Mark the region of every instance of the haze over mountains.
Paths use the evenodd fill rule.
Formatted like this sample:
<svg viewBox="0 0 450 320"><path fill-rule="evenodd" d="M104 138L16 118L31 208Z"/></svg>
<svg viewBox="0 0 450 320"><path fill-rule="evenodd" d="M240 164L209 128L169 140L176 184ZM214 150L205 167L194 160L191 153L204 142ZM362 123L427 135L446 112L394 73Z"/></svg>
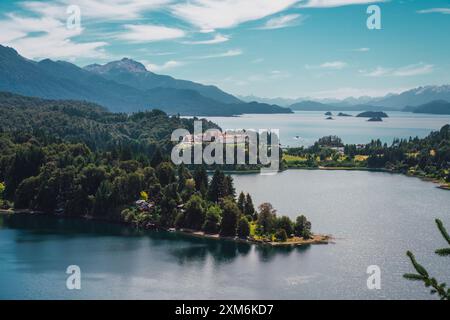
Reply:
<svg viewBox="0 0 450 320"><path fill-rule="evenodd" d="M408 106L410 111L412 107L417 107L429 103L437 101L445 101L450 102L450 85L444 85L440 86L427 86L411 89L398 94L389 94L383 97L371 97L365 96L356 98L350 97L342 100L334 99L324 99L302 98L295 99L273 98L260 98L253 96L239 97L246 102L249 99L261 102L270 103L275 103L279 105L288 107L293 110L314 111L361 111L365 110L380 111L399 111L403 110ZM429 108L425 110L436 110L438 109Z"/></svg>
<svg viewBox="0 0 450 320"><path fill-rule="evenodd" d="M81 68L69 62L46 59L38 62L26 59L18 54L13 48L5 47L0 45L0 90L24 95L50 99L64 99L83 100L97 103L113 111L132 112L149 109L160 109L170 114L192 115L199 116L224 116L239 115L245 113L291 113L290 109L268 104L254 102L250 103L244 102L214 86L207 86L189 81L175 79L168 76L158 75L149 71L140 63L126 58L103 65L96 64Z"/></svg>

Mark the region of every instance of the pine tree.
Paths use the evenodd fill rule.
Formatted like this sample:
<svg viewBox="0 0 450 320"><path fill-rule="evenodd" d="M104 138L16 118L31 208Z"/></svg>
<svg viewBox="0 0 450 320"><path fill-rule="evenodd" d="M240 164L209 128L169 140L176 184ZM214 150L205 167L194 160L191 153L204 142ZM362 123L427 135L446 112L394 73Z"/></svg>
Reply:
<svg viewBox="0 0 450 320"><path fill-rule="evenodd" d="M153 155L150 163L153 168L155 168L160 164L163 162L163 156L160 148L158 147L157 146Z"/></svg>
<svg viewBox="0 0 450 320"><path fill-rule="evenodd" d="M417 261L413 253L407 250L407 255L411 261L412 264L417 273L404 274L404 278L414 281L422 281L427 288L431 287L430 294L438 294L441 300L450 300L450 288L446 288L446 283L439 283L435 278L430 276L427 270L421 265ZM440 256L450 256L450 241L450 237L445 228L441 220L437 219L435 221L439 230L443 237L449 245L448 248L437 249L435 253Z"/></svg>
<svg viewBox="0 0 450 320"><path fill-rule="evenodd" d="M220 227L220 234L223 236L233 237L236 236L236 232L238 220L240 214L239 209L236 204L228 198L222 202L222 208L223 212L222 219Z"/></svg>
<svg viewBox="0 0 450 320"><path fill-rule="evenodd" d="M237 235L242 239L246 239L250 234L250 226L248 221L246 217L242 217L239 221L237 229Z"/></svg>
<svg viewBox="0 0 450 320"><path fill-rule="evenodd" d="M208 191L208 200L209 200L216 203L221 199L227 196L227 187L225 184L225 176L223 172L218 169L217 169L214 174L210 183Z"/></svg>
<svg viewBox="0 0 450 320"><path fill-rule="evenodd" d="M208 175L205 166L201 165L203 166L197 166L197 167L194 172L194 176L195 186L196 190L201 192L203 196L204 195L206 194L208 186Z"/></svg>
<svg viewBox="0 0 450 320"><path fill-rule="evenodd" d="M227 175L228 176L225 176L223 181L224 185L224 196L226 197L230 197L234 199L235 199L236 195L236 191L234 187L234 184L233 179L231 176Z"/></svg>
<svg viewBox="0 0 450 320"><path fill-rule="evenodd" d="M257 218L256 216L256 212L254 206L251 196L247 192L244 208L244 214L247 216L251 216L255 219Z"/></svg>
<svg viewBox="0 0 450 320"><path fill-rule="evenodd" d="M237 204L242 213L245 213L245 204L246 198L244 192L241 192L239 195L238 199Z"/></svg>

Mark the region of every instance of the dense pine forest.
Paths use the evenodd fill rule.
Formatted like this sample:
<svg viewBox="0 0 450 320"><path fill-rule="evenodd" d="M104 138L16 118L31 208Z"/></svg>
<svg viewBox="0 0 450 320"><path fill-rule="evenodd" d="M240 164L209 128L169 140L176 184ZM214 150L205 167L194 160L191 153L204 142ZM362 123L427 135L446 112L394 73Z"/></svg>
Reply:
<svg viewBox="0 0 450 320"><path fill-rule="evenodd" d="M287 217L278 217L275 209L267 202L256 209L250 195L241 193L238 198L231 177L217 169L210 180L205 166L198 166L192 171L183 165L175 167L169 159L169 152L172 146L170 135L176 128L185 128L193 132L193 119L185 119L175 116L169 117L164 112L156 110L129 115L108 112L99 106L83 102L69 101L52 101L1 93L0 98L0 183L0 205L4 208L24 209L67 216L89 217L129 223L139 227L168 229L172 228L193 230L230 237L238 236L245 239L249 236L267 241L285 241L289 238L300 237L307 240L311 235L311 223L302 215L294 222ZM204 121L204 130L217 126L212 123Z"/></svg>

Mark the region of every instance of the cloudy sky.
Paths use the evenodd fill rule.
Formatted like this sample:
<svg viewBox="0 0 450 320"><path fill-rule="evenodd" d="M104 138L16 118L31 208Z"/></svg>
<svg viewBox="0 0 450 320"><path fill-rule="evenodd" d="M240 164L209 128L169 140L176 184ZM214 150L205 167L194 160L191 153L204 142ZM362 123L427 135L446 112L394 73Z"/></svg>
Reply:
<svg viewBox="0 0 450 320"><path fill-rule="evenodd" d="M122 0L65 0L31 1L0 1L0 44L14 47L25 57L37 60L45 58L67 60L82 66L92 63L101 63L126 57L141 61L150 71L218 86L234 94L267 97L338 97L369 95L380 95L421 85L450 83L450 0L393 0L389 1L361 0ZM381 9L382 30L369 30L366 25L368 5L377 4ZM77 10L70 5L77 5L81 14L81 27L77 28L70 17Z"/></svg>

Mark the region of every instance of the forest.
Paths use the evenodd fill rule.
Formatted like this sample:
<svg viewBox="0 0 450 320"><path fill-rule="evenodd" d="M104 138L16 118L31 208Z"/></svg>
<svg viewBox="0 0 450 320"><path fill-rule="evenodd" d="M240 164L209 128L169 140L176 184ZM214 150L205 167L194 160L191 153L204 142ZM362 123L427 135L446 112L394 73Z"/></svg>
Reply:
<svg viewBox="0 0 450 320"><path fill-rule="evenodd" d="M128 115L111 113L98 106L83 102L67 101L54 101L23 97L10 94L2 94L0 98L0 150L0 204L3 209L28 210L67 216L86 217L128 223L145 228L181 229L196 230L228 237L239 237L245 240L248 236L268 241L285 241L289 238L298 237L305 239L311 238L311 223L301 214L295 222L286 216L279 216L270 203L263 203L256 210L250 194L236 194L232 178L217 168L210 179L206 166L201 165L190 169L183 165L174 166L169 157L171 146L170 135L173 130L181 127L192 131L193 119L185 119L175 116L170 117L163 112L156 110ZM213 123L204 121L204 129L216 127Z"/></svg>

